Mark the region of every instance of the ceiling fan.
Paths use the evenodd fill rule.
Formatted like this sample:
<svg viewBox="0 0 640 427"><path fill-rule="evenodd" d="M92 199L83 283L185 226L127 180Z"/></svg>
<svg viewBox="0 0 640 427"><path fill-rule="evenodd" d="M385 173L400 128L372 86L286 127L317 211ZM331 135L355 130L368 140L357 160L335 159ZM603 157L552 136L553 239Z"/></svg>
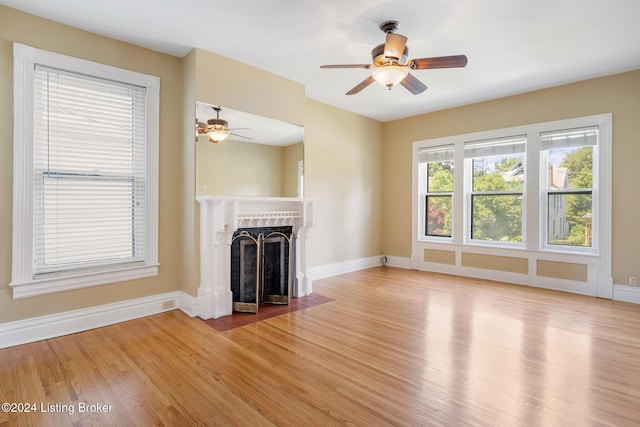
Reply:
<svg viewBox="0 0 640 427"><path fill-rule="evenodd" d="M236 128L232 129L228 127L228 122L225 120L219 117L221 109L220 107L211 106L216 112L216 118L208 119L207 123L199 122L196 117L197 134L207 133L210 141L216 143L223 141L225 139L230 135L251 140L252 138L233 133L232 130L236 130L249 129L247 128Z"/></svg>
<svg viewBox="0 0 640 427"><path fill-rule="evenodd" d="M373 64L353 64L323 65L319 68L359 68L374 69L372 74L345 94L352 95L358 93L376 80L390 90L398 83L415 95L423 92L427 89L426 85L412 75L408 70L417 70L441 68L454 68L467 66L467 57L463 55L425 58L407 59L408 54L407 37L395 33L399 27L399 21L384 21L379 27L386 35L386 42L377 46L371 51Z"/></svg>

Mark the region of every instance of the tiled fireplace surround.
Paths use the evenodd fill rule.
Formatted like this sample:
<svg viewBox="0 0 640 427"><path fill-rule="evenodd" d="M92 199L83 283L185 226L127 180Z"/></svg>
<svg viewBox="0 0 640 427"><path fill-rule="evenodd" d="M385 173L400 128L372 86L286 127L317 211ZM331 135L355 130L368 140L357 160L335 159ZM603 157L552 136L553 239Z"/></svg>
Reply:
<svg viewBox="0 0 640 427"><path fill-rule="evenodd" d="M295 198L247 197L225 196L199 196L197 199L200 205L200 285L198 291L198 316L204 319L217 318L232 314L231 269L231 245L234 232L240 228L292 226L295 237L295 277L294 296L298 297L312 294L312 284L306 258L308 233L313 224L313 201Z"/></svg>

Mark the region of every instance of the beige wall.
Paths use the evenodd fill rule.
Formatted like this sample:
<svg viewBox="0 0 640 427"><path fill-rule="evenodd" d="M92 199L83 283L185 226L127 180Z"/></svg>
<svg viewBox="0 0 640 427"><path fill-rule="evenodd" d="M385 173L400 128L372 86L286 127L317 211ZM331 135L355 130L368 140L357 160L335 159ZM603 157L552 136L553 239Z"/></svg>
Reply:
<svg viewBox="0 0 640 427"><path fill-rule="evenodd" d="M305 195L317 201L315 224L311 232L310 265L315 266L379 255L381 248L382 173L382 123L312 100L307 100L305 126Z"/></svg>
<svg viewBox="0 0 640 427"><path fill-rule="evenodd" d="M499 271L516 273L527 274L528 270L528 259L519 257L501 256L483 254L468 252L462 252L461 257L461 265L465 267L469 267L487 269Z"/></svg>
<svg viewBox="0 0 640 427"><path fill-rule="evenodd" d="M192 295L196 295L199 282L199 246L200 242L198 233L199 215L198 204L196 200L196 144L194 127L196 112L196 50L192 51L182 59L183 71L183 117L182 164L183 171L181 203L182 221L181 227L182 251L175 255L181 258L181 280L182 290Z"/></svg>
<svg viewBox="0 0 640 427"><path fill-rule="evenodd" d="M180 257L181 247L180 228L174 225L181 223L180 201L182 166L182 117L179 107L182 103L182 67L180 59L119 42L35 17L0 6L0 323L103 304L178 290L180 286ZM11 277L12 193L13 97L13 41L39 48L52 51L160 77L161 85L160 126L159 239L159 260L161 265L158 276L134 281L105 285L13 301L9 284Z"/></svg>
<svg viewBox="0 0 640 427"><path fill-rule="evenodd" d="M196 179L198 195L223 195L266 196L275 197L280 196L283 183L283 166L284 148L282 147L227 140L217 143L210 143L207 135L200 135L196 144L196 158L197 162Z"/></svg>
<svg viewBox="0 0 640 427"><path fill-rule="evenodd" d="M560 262L538 259L536 263L536 274L539 276L586 282L588 281L588 267L586 264L582 264L566 262Z"/></svg>
<svg viewBox="0 0 640 427"><path fill-rule="evenodd" d="M298 197L298 162L304 160L304 144L302 143L293 144L283 148L282 177L282 186L281 195L288 197Z"/></svg>
<svg viewBox="0 0 640 427"><path fill-rule="evenodd" d="M198 101L272 118L299 125L304 124L305 92L304 85L220 55L195 48L196 62L195 70L196 96Z"/></svg>
<svg viewBox="0 0 640 427"><path fill-rule="evenodd" d="M403 257L411 257L411 147L413 141L507 127L613 112L613 170L612 267L615 284L627 284L629 276L640 276L640 261L637 247L640 240L640 223L637 219L637 213L640 209L640 192L637 187L640 182L640 169L637 165L640 153L640 70L586 81L553 88L385 123L383 131L384 180L383 193L382 229L383 249L387 254Z"/></svg>
<svg viewBox="0 0 640 427"><path fill-rule="evenodd" d="M300 84L217 54L194 48L183 60L185 93L184 112L185 121L183 155L185 181L183 185L182 210L183 216L182 230L183 234L182 290L193 296L197 295L200 280L199 269L199 204L195 201L196 193L196 174L197 156L193 125L195 118L195 107L196 101L217 105L276 119L304 126L304 109L305 105L304 86Z"/></svg>

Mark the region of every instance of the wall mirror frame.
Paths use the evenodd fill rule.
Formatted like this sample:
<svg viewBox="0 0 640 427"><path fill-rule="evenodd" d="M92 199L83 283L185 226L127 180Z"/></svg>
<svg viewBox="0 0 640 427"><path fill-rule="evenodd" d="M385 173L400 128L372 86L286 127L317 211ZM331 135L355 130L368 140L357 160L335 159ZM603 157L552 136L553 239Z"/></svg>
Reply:
<svg viewBox="0 0 640 427"><path fill-rule="evenodd" d="M270 197L287 197L302 198L304 194L304 130L302 126L209 103L196 102L196 181L197 195L247 196ZM227 122L229 135L221 142L212 142L209 135L203 132L203 126L211 119L218 118Z"/></svg>

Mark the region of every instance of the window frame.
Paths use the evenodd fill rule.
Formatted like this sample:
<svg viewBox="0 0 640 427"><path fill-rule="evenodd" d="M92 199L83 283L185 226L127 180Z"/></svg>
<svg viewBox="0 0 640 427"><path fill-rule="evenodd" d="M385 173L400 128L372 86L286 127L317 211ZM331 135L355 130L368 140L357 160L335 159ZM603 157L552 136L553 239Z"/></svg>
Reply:
<svg viewBox="0 0 640 427"><path fill-rule="evenodd" d="M423 192L420 186L419 151L424 148L447 145L454 145L454 170L458 171L454 178L453 214L452 238L450 242L456 245L495 247L501 249L524 249L531 252L564 253L571 255L605 255L610 258L610 241L611 219L607 213L611 211L611 155L612 113L602 114L471 133L414 141L413 146L413 189L412 204L413 254L419 253L417 245L421 242L436 242L425 237L423 224L424 210ZM558 245L544 246L546 229L543 225L544 199L542 184L543 165L541 143L541 133L585 127L599 126L598 154L594 158L594 176L593 191L594 203L593 216L599 216L596 232L596 224L593 225L594 250L586 251L582 248L574 246L563 248ZM527 174L524 190L525 203L523 216L523 245L516 247L512 244L471 240L466 238L470 231L468 208L470 201L467 190L471 184L468 170L465 168L464 147L465 142L505 138L515 135L526 136L525 164ZM420 261L415 259L411 262L415 265Z"/></svg>
<svg viewBox="0 0 640 427"><path fill-rule="evenodd" d="M523 182L523 186L521 190L490 191L477 191L473 189L474 179L474 160L479 157L465 157L464 162L464 183L465 205L463 208L465 216L464 241L467 244L484 245L510 248L523 248L526 246L527 230L526 224L527 214L527 172L528 168L527 163L527 149L528 143L526 135L516 134L511 135L507 134L498 137L478 140L464 140L461 145L463 151L470 145L480 143L494 143L497 145L504 141L522 139L525 148L522 153L524 165L524 170L525 176ZM520 196L522 199L522 215L521 222L522 240L519 242L507 242L491 240L473 239L473 198L476 196L480 197L487 196Z"/></svg>
<svg viewBox="0 0 640 427"><path fill-rule="evenodd" d="M593 146L592 180L591 187L587 188L553 190L549 188L547 168L549 164L548 151L540 147L540 217L541 223L539 240L541 250L550 252L592 255L598 255L600 251L600 235L601 219L592 223L592 246L584 246L553 244L548 243L549 224L548 219L550 195L576 195L591 194L592 217L599 218L601 207L599 187L606 184L602 180L610 181L610 177L601 177L600 163L602 139L606 137L603 132L609 128L610 124L601 124L593 124L600 129L597 143ZM558 128L545 133L568 131L578 127L587 128L592 126L574 126L570 128Z"/></svg>
<svg viewBox="0 0 640 427"><path fill-rule="evenodd" d="M455 177L456 177L454 158L445 161L452 163L453 174L454 178L454 188L448 192L430 192L428 182L428 173L429 163L437 163L435 162L421 162L419 166L420 182L420 211L421 221L420 234L421 238L425 240L450 242L453 238L454 230L453 224L455 217L453 210L454 202ZM428 199L430 196L437 197L450 197L451 201L451 220L452 224L451 231L451 235L442 235L428 234L427 229L427 217ZM445 151L450 147L453 152L454 146L450 144L446 145L435 145L427 147L422 147L422 150Z"/></svg>
<svg viewBox="0 0 640 427"><path fill-rule="evenodd" d="M158 174L159 152L159 99L160 81L158 77L144 74L14 43L14 149L12 279L10 285L15 299L152 276L158 275ZM146 252L144 261L136 264L126 264L106 265L96 269L69 271L62 274L51 274L35 276L34 259L34 233L33 224L34 179L34 74L36 65L65 70L74 73L145 87L145 129L146 137L145 204Z"/></svg>

